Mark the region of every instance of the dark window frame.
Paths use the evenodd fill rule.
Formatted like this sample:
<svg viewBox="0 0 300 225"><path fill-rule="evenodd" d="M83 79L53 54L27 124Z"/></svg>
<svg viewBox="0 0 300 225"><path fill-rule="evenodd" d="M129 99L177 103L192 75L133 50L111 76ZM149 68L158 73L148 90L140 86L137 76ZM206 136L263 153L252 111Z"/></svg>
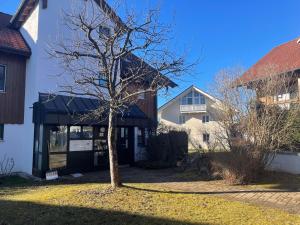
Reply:
<svg viewBox="0 0 300 225"><path fill-rule="evenodd" d="M206 123L210 122L210 118L209 115L203 115L202 118L202 123Z"/></svg>
<svg viewBox="0 0 300 225"><path fill-rule="evenodd" d="M7 66L3 64L0 64L0 67L3 67L4 69L4 83L3 88L2 90L0 86L0 93L5 93L6 92L6 88L7 74Z"/></svg>
<svg viewBox="0 0 300 225"><path fill-rule="evenodd" d="M0 124L0 141L4 141L4 124Z"/></svg>
<svg viewBox="0 0 300 225"><path fill-rule="evenodd" d="M210 134L208 133L203 133L203 142L208 143L209 143L210 139Z"/></svg>

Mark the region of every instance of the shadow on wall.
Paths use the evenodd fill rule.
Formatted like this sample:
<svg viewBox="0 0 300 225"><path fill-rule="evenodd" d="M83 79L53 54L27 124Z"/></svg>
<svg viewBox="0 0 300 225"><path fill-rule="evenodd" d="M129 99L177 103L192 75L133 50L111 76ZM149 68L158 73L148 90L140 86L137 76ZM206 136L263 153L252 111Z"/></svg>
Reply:
<svg viewBox="0 0 300 225"><path fill-rule="evenodd" d="M92 225L96 224L107 225L114 225L118 224L135 225L177 225L184 224L189 225L198 224L200 223L190 223L161 218L150 217L124 212L110 210L86 208L82 207L60 206L45 205L29 202L0 201L0 225L21 225L25 224L30 225L37 224L48 225L61 225L66 224L79 225L88 224Z"/></svg>

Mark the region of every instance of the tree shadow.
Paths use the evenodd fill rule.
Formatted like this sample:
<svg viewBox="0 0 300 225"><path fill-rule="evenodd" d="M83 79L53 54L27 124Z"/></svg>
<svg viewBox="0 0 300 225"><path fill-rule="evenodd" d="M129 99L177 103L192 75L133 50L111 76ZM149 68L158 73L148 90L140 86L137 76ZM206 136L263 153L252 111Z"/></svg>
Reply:
<svg viewBox="0 0 300 225"><path fill-rule="evenodd" d="M86 224L91 225L115 225L119 224L134 225L183 225L200 225L205 223L193 223L162 218L140 215L131 213L112 210L67 206L58 206L38 204L38 203L14 201L0 200L0 225L33 225L37 224L42 225L67 225L65 224L80 225Z"/></svg>
<svg viewBox="0 0 300 225"><path fill-rule="evenodd" d="M127 185L123 185L123 187L139 191L144 191L156 193L176 194L188 194L195 195L193 194L206 195L216 195L233 194L237 194L256 193L283 193L288 191L284 190L257 190L253 189L245 190L236 190L216 191L191 191L171 190L156 189L150 188L142 188L126 184ZM296 193L300 193L300 191L289 191L289 192Z"/></svg>

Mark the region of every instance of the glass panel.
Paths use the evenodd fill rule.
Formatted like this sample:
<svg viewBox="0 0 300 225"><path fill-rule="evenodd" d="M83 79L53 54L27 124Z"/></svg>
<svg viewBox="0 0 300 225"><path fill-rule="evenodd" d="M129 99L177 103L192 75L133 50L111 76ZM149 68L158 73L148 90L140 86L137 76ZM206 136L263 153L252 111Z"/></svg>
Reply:
<svg viewBox="0 0 300 225"><path fill-rule="evenodd" d="M3 140L4 138L4 124L0 124L0 140Z"/></svg>
<svg viewBox="0 0 300 225"><path fill-rule="evenodd" d="M80 139L81 137L81 126L70 126L70 139Z"/></svg>
<svg viewBox="0 0 300 225"><path fill-rule="evenodd" d="M199 93L198 92L194 92L194 97L199 97Z"/></svg>
<svg viewBox="0 0 300 225"><path fill-rule="evenodd" d="M67 126L54 126L50 129L49 146L49 152L66 152L67 150Z"/></svg>
<svg viewBox="0 0 300 225"><path fill-rule="evenodd" d="M182 99L182 105L186 105L187 103L187 99L188 98L184 97Z"/></svg>
<svg viewBox="0 0 300 225"><path fill-rule="evenodd" d="M194 99L194 104L200 104L200 100L198 96L197 98Z"/></svg>
<svg viewBox="0 0 300 225"><path fill-rule="evenodd" d="M89 127L85 126L82 128L82 138L87 139L92 139L93 137L93 127Z"/></svg>
<svg viewBox="0 0 300 225"><path fill-rule="evenodd" d="M193 103L192 98L187 98L187 103L188 105L192 105Z"/></svg>
<svg viewBox="0 0 300 225"><path fill-rule="evenodd" d="M55 169L62 168L66 167L67 158L67 154L52 154L50 155L49 156L49 168L51 169Z"/></svg>
<svg viewBox="0 0 300 225"><path fill-rule="evenodd" d="M93 141L91 140L71 140L70 143L70 151L92 151L93 149Z"/></svg>
<svg viewBox="0 0 300 225"><path fill-rule="evenodd" d="M5 66L0 65L0 91L4 91L5 89Z"/></svg>
<svg viewBox="0 0 300 225"><path fill-rule="evenodd" d="M193 96L193 92L191 92L186 95L187 97L191 97L192 98Z"/></svg>
<svg viewBox="0 0 300 225"><path fill-rule="evenodd" d="M108 150L107 140L95 140L94 145L94 149L97 151L101 151Z"/></svg>
<svg viewBox="0 0 300 225"><path fill-rule="evenodd" d="M205 97L202 95L200 95L200 102L201 104L205 104Z"/></svg>

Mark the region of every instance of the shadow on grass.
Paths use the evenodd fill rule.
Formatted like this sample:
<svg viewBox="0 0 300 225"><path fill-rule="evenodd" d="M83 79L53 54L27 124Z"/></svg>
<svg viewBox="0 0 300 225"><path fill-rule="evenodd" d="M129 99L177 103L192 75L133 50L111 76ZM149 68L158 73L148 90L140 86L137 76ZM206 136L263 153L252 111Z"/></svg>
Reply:
<svg viewBox="0 0 300 225"><path fill-rule="evenodd" d="M252 189L246 190L220 191L202 191L204 192L198 191L183 191L177 190L179 191L173 190L175 191L169 190L162 190L147 188L141 188L129 185L123 185L123 187L136 190L143 191L158 193L175 194L190 194L209 195L217 195L232 194L236 194L241 193L239 194L248 193L282 193L287 191L285 190L258 190ZM299 193L300 191L288 191L294 193Z"/></svg>
<svg viewBox="0 0 300 225"><path fill-rule="evenodd" d="M6 201L0 200L0 225L29 225L33 224L44 225L66 225L64 224L81 225L85 224L92 225L117 225L121 224L132 225L181 225L191 225L202 224L200 223L191 223L183 221L178 221L169 219L140 215L117 211L79 207L45 205L29 202Z"/></svg>

